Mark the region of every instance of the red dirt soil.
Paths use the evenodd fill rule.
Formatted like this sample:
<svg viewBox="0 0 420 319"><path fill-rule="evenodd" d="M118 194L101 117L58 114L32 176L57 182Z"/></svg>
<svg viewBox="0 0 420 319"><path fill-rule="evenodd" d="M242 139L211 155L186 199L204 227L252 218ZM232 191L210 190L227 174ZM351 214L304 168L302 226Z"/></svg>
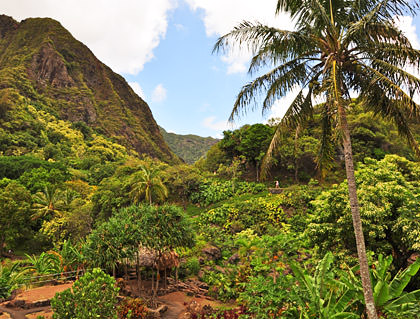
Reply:
<svg viewBox="0 0 420 319"><path fill-rule="evenodd" d="M50 285L32 289L24 291L18 294L15 298L15 300L24 300L28 303L31 303L36 301L52 299L55 295L56 293L61 292L68 288L72 287L73 283L66 283L68 284L56 285Z"/></svg>
<svg viewBox="0 0 420 319"><path fill-rule="evenodd" d="M214 308L218 308L222 306L230 306L216 301L203 298L188 296L183 292L178 291L159 297L158 300L168 306L168 310L162 314L162 318L167 319L175 319L179 318L184 314L186 309L185 304L194 301L201 306L208 305ZM41 300L52 299L57 292L61 292L66 289L71 287L73 283L68 283L66 284L40 287L27 290L18 294L14 300L25 300L27 304ZM46 319L52 319L52 313L50 309L45 306L41 311L28 314L28 310L23 310L13 309L14 312L19 313L26 318L31 319L35 319L40 315L45 316ZM9 315L5 313L0 315L0 319L9 319ZM0 308L5 309L4 304L0 304Z"/></svg>

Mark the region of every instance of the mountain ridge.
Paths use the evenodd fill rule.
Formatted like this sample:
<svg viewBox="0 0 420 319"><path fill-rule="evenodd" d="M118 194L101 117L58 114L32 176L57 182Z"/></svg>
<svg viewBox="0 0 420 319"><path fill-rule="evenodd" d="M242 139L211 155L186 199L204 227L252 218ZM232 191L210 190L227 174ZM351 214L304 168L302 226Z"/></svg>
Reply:
<svg viewBox="0 0 420 319"><path fill-rule="evenodd" d="M165 140L173 152L187 163L192 164L206 154L210 147L221 140L210 137L204 137L192 134L181 135L183 134L170 133L160 126L159 127L162 135Z"/></svg>
<svg viewBox="0 0 420 319"><path fill-rule="evenodd" d="M72 123L83 122L97 132L134 151L138 154L145 154L169 162L181 162L170 149L163 138L148 106L132 89L123 77L115 73L107 66L96 58L90 49L71 35L59 22L49 18L29 18L18 22L8 16L0 15L0 99L5 101L3 109L11 109L24 99L30 104L54 115L61 120L68 121Z"/></svg>

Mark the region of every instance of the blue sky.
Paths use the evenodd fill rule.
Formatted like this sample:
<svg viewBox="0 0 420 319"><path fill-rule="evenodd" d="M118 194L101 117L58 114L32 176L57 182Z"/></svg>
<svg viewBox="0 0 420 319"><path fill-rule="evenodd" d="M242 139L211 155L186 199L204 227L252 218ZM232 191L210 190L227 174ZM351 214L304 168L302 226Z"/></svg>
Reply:
<svg viewBox="0 0 420 319"><path fill-rule="evenodd" d="M286 97L277 103L270 114L263 118L260 111L251 112L236 121L233 126L227 123L236 96L242 86L251 80L246 71L246 66L250 53L239 54L235 52L228 56L212 54L212 48L218 37L232 29L239 22L243 20L259 21L282 28L293 28L290 21L286 15L274 17L275 0L118 0L2 0L1 8L4 14L10 15L19 20L29 17L51 17L61 22L76 38L84 43L94 52L97 57L117 72L123 75L130 84L148 103L158 124L168 131L180 134L193 134L220 137L223 130L238 127L246 123L262 122L273 116L281 116L293 96ZM400 26L419 49L418 30L420 26L420 17L400 19Z"/></svg>
<svg viewBox="0 0 420 319"><path fill-rule="evenodd" d="M205 136L218 134L227 127L227 121L236 95L242 86L248 79L247 74L241 73L227 74L226 65L217 54L212 54L213 46L218 36L206 37L206 30L200 17L201 11L194 12L184 3L174 11L170 18L167 33L165 37L154 51L154 58L144 66L143 70L137 75L123 74L129 82L137 82L143 90L145 99L149 104L157 122L167 130L182 134L194 133ZM157 97L153 97L153 92L160 84L166 91L166 97L160 101ZM246 118L257 122L262 116L255 116Z"/></svg>

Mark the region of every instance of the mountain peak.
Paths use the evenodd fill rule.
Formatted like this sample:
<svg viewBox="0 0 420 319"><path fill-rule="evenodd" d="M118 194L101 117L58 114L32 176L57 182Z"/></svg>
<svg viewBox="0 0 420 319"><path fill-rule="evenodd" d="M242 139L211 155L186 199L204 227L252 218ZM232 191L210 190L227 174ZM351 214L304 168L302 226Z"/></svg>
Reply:
<svg viewBox="0 0 420 319"><path fill-rule="evenodd" d="M19 25L20 24L11 17L3 14L1 15L0 16L0 39L5 37L5 35L11 31L16 30L18 27Z"/></svg>
<svg viewBox="0 0 420 319"><path fill-rule="evenodd" d="M121 144L141 154L146 154L167 161L178 161L177 157L172 153L164 141L157 125L147 104L135 94L124 78L117 74L96 58L92 52L82 43L74 38L59 22L49 18L28 18L19 23L9 16L1 15L0 20L0 89L12 88L32 103L45 106L45 110L55 113L60 119L72 122L84 122L98 132L112 138Z"/></svg>

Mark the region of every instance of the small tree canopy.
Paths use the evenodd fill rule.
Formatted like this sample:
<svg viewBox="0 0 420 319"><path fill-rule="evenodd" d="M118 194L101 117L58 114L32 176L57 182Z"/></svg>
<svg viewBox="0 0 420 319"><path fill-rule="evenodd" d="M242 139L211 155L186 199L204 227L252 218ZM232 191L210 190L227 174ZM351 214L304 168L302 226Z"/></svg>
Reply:
<svg viewBox="0 0 420 319"><path fill-rule="evenodd" d="M113 268L120 259L125 258L132 258L140 245L150 249L161 251L171 250L180 247L191 247L194 243L194 236L191 226L185 217L181 208L173 205L166 205L158 207L147 205L139 206L133 205L132 206L122 209L106 222L102 224L88 236L85 246L85 254L94 266Z"/></svg>

